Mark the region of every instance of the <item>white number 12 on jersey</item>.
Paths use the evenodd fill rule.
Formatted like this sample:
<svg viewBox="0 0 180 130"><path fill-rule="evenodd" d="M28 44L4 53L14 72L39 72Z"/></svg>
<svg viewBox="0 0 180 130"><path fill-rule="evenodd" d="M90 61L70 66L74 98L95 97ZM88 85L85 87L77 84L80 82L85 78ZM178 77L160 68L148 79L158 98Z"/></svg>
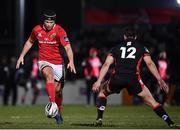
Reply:
<svg viewBox="0 0 180 130"><path fill-rule="evenodd" d="M122 51L121 56L121 58L130 58L135 59L136 48L135 47L131 47L127 49L126 47L121 47L120 50ZM127 57L126 55L127 52Z"/></svg>

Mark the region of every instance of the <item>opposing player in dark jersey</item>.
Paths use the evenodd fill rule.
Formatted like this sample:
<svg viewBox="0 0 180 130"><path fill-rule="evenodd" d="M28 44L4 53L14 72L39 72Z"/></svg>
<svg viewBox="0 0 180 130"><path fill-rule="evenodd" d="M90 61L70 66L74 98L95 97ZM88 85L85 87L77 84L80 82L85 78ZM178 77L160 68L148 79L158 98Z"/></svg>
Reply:
<svg viewBox="0 0 180 130"><path fill-rule="evenodd" d="M176 126L170 118L161 105L154 99L149 90L142 81L141 78L140 73L140 69L141 61L144 60L147 66L151 72L155 77L159 83L159 87L167 93L168 93L169 89L169 88L163 80L162 80L154 63L151 59L151 57L148 50L143 46L136 41L137 36L135 31L131 28L127 28L124 32L124 41L118 45L113 48L109 53L107 57L105 62L102 67L98 79L94 84L92 90L95 92L99 91L99 94L97 100L97 111L98 115L97 116L96 125L97 125L101 126L102 124L103 113L106 107L107 97L108 96L113 93L120 93L120 92L123 88L127 89L129 94L136 95L142 98L145 103L153 109L155 113L165 121L171 128L176 127ZM101 83L107 72L111 64L114 64L114 70L110 79L106 81L103 83Z"/></svg>

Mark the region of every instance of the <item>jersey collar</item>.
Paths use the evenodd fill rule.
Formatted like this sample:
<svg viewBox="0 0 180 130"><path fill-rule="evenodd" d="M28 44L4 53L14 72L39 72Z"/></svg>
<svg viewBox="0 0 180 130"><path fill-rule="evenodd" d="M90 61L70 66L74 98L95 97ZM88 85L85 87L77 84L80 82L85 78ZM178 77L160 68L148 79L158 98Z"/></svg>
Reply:
<svg viewBox="0 0 180 130"><path fill-rule="evenodd" d="M42 25L43 30L47 31L43 23L43 27ZM53 27L50 31L55 28L56 24L55 23Z"/></svg>

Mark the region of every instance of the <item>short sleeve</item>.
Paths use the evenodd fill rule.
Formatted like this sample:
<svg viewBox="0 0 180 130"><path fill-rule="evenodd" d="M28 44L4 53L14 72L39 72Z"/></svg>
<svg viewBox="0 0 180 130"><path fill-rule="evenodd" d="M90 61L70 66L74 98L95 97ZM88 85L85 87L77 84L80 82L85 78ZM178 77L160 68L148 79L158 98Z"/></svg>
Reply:
<svg viewBox="0 0 180 130"><path fill-rule="evenodd" d="M33 43L35 41L36 37L35 32L35 28L33 28L33 30L31 32L30 37L29 37L31 42Z"/></svg>
<svg viewBox="0 0 180 130"><path fill-rule="evenodd" d="M69 38L68 38L66 33L64 29L63 28L59 28L58 31L59 31L59 35L61 44L63 47L69 44L70 44Z"/></svg>

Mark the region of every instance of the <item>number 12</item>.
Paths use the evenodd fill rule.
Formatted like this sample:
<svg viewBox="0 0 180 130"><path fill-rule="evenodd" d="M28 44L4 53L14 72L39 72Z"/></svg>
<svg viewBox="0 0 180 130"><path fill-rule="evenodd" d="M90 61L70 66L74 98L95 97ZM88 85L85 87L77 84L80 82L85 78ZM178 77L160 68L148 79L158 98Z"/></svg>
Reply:
<svg viewBox="0 0 180 130"><path fill-rule="evenodd" d="M120 50L122 51L121 56L121 58L130 58L135 59L136 48L135 47L131 47L127 49L126 47L121 47ZM126 53L128 53L127 55L126 57Z"/></svg>

